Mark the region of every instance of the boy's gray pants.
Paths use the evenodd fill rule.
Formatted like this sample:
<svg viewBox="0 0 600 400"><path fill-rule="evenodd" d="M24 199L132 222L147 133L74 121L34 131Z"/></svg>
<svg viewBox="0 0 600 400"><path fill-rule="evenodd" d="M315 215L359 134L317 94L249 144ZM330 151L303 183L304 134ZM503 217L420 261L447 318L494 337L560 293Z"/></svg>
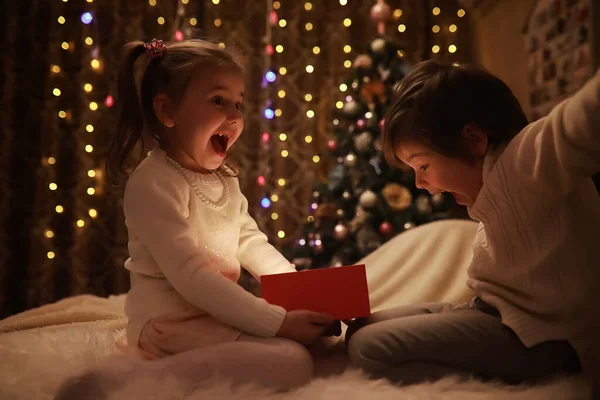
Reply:
<svg viewBox="0 0 600 400"><path fill-rule="evenodd" d="M501 380L507 383L519 383L539 380L560 373L567 374L581 371L581 367L576 352L567 341L551 341L527 348L510 328L502 324L498 311L477 297L469 304L455 305L448 303L430 303L403 306L378 312L365 319L354 320L346 334L349 356L352 362L375 378L387 378L394 382L409 384L438 379L447 375L475 376L481 379Z"/></svg>

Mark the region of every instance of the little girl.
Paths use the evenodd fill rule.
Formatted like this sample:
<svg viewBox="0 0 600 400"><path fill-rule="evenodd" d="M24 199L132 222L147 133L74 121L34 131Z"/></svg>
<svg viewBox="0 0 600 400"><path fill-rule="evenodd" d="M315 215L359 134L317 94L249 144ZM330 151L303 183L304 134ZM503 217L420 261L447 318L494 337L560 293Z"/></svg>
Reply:
<svg viewBox="0 0 600 400"><path fill-rule="evenodd" d="M159 360L133 367L150 375L163 371L196 381L214 375L236 382L251 382L284 389L305 383L312 377L312 357L304 346L319 337L332 322L328 315L306 311L289 312L249 293L237 284L241 265L259 279L262 275L295 271L294 267L270 244L248 212L248 202L241 192L234 168L226 160L229 149L238 139L243 129L244 70L236 55L209 42L200 40L166 43L156 39L149 43L134 42L126 45L118 83L119 114L118 129L106 164L110 178L122 173L128 176L124 198L124 210L128 232L130 257L125 264L131 275L131 289L127 295L125 310L128 318L127 337L129 345L138 348L146 359ZM150 155L140 162L145 134L157 143ZM62 393L75 393L86 389L64 388ZM95 380L87 375L82 384ZM132 155L137 157L132 164L128 163ZM106 376L107 367L98 376Z"/></svg>
<svg viewBox="0 0 600 400"><path fill-rule="evenodd" d="M355 321L346 334L351 360L373 375L408 384L438 378L448 374L474 375L484 379L500 379L513 384L583 370L597 389L600 385L600 280L600 197L590 177L600 172L600 73L571 98L556 106L548 116L529 124L516 98L501 80L476 67L447 65L429 61L419 65L401 81L395 101L385 121L382 143L389 163L402 162L415 169L417 186L432 193L450 192L459 203L467 206L471 217L481 223L474 243L474 256L468 271L467 285L475 292L471 304L456 305L441 303L410 305L375 313L369 318Z"/></svg>

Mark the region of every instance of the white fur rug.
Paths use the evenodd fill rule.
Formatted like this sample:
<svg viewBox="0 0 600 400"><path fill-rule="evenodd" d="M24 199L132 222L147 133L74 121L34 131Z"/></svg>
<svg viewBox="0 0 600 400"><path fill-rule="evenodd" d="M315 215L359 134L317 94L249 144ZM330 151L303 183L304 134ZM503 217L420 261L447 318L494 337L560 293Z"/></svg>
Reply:
<svg viewBox="0 0 600 400"><path fill-rule="evenodd" d="M111 400L140 399L172 399L199 400L203 399L270 400L277 400L281 399L296 400L338 399L343 400L373 399L384 400L400 399L405 400L473 400L477 399L496 400L531 400L535 399L552 400L580 400L590 398L587 394L581 391L574 382L568 381L558 382L543 387L529 388L507 388L501 385L493 385L476 382L459 383L454 378L447 378L431 384L423 384L404 387L396 387L384 381L368 381L357 371L348 371L338 378L316 379L311 383L290 393L277 393L254 387L245 387L233 389L227 384L216 382L206 388L200 388L190 393L178 391L178 383L174 380L157 383L143 380L133 383L123 390L111 396Z"/></svg>
<svg viewBox="0 0 600 400"><path fill-rule="evenodd" d="M186 389L174 379L166 379L159 382L140 380L131 382L120 391L111 394L110 399L118 400L131 399L173 400L227 399L262 400L366 399L447 400L495 399L510 400L540 399L549 400L584 400L590 398L587 386L578 378L559 379L544 385L532 387L513 387L497 384L486 384L476 381L460 382L453 378L447 378L437 382L399 388L382 381L370 381L357 371L348 370L341 375L315 379L309 384L289 393L277 393L257 387L233 387L226 382L220 381L207 382L192 390ZM124 326L124 319L59 325L0 334L0 400L40 400L51 399L62 380L114 352L114 342L116 331Z"/></svg>
<svg viewBox="0 0 600 400"><path fill-rule="evenodd" d="M124 296L117 296L107 299L91 296L77 296L34 309L0 321L0 400L51 400L60 383L67 377L83 371L94 363L115 352L114 343L118 331L125 327ZM132 381L120 391L110 395L110 399L190 400L211 399L277 400L281 399L308 400L398 399L403 400L471 400L475 399L498 400L586 400L591 398L588 387L578 378L558 379L545 385L516 387L472 381L460 382L454 378L447 378L437 382L399 388L382 381L370 381L357 371L349 370L341 374L315 379L307 385L289 393L276 393L256 387L234 387L223 381L206 382L192 390L172 378L159 381ZM468 300L472 294L465 284L467 267L472 256L471 243L478 224L468 221L439 221L409 230L393 239L360 262L367 265L372 311L399 305L431 301L449 301L457 303ZM316 369L322 377L336 365L334 357L318 359Z"/></svg>

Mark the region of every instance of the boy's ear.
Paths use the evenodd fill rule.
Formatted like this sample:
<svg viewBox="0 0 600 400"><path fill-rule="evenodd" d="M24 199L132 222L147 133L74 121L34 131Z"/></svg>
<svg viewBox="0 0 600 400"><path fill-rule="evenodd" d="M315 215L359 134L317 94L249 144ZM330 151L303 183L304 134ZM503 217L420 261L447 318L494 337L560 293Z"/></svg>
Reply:
<svg viewBox="0 0 600 400"><path fill-rule="evenodd" d="M471 154L476 157L482 157L486 154L488 145L488 138L487 133L474 124L468 124L463 127L462 133L463 139Z"/></svg>
<svg viewBox="0 0 600 400"><path fill-rule="evenodd" d="M157 117L160 122L166 127L171 128L175 126L175 118L174 114L175 108L171 99L165 94L159 93L154 97L153 104L154 110Z"/></svg>

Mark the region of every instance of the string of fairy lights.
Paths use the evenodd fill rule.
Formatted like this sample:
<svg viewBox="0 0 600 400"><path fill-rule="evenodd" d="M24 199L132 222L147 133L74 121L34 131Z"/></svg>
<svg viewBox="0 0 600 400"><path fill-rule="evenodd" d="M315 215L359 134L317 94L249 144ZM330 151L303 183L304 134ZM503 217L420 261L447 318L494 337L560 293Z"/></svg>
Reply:
<svg viewBox="0 0 600 400"><path fill-rule="evenodd" d="M95 44L93 36L96 32L92 29L86 29L88 34L84 40L85 44L92 50L85 56L89 61L89 63L84 63L85 68L82 72L83 74L96 79L102 79L103 64L99 56L99 47L90 47ZM90 181L86 191L87 196L94 196L97 191L96 187L102 174L102 169L99 165L97 168L87 170L87 176ZM89 109L94 114L99 108L99 104L95 101L97 96L93 93L94 87L93 83L86 82L83 86L84 94ZM97 116L87 113L83 113L84 117L89 117L88 121L82 121L82 132L77 133L79 137L86 137L86 132L89 136L94 130L94 123ZM90 6L90 10L81 15L81 20L87 27L94 21L94 27L98 28ZM76 224L78 228L84 228L86 221L84 215L78 210L80 214ZM104 106L111 107L114 105L114 98L109 94L104 100ZM85 153L89 154L92 164L94 159L91 156L94 150L93 146L88 143L85 146ZM97 210L93 208L88 208L87 213L90 218L96 218L98 214ZM89 142L91 138L84 140L84 142ZM85 132L83 132L83 124L85 124ZM92 4L93 0L87 2Z"/></svg>
<svg viewBox="0 0 600 400"><path fill-rule="evenodd" d="M274 87L278 84L280 89L277 93L277 98L282 99L286 98L286 93L281 83L276 83L277 77L286 75L287 69L282 65L277 70L274 66L274 55L283 53L283 44L273 45L273 28L277 26L282 27L287 26L287 20L279 18L278 11L282 5L279 1L266 0L267 20L265 26L263 68L264 76L261 83L261 87L266 94L262 113L263 117L260 124L262 132L261 137L261 162L259 166L259 175L257 179L257 185L263 188L264 195L259 204L266 210L279 201L279 196L270 178L273 168L271 161L273 145L271 121L283 114L282 108L275 108L276 99L271 98L272 90L267 90L269 86ZM273 222L278 220L279 214L272 210L270 217ZM287 139L286 133L281 132L279 138L282 142ZM286 157L290 154L283 149L281 155ZM286 185L281 179L278 184ZM282 230L279 235L286 235Z"/></svg>
<svg viewBox="0 0 600 400"><path fill-rule="evenodd" d="M85 191L79 199L89 196L96 196L102 193L102 186L104 182L101 161L95 160L93 156L95 150L93 144L94 135L96 130L95 124L99 116L98 111L103 107L110 108L114 106L115 100L110 93L104 97L96 93L95 88L100 80L105 79L103 72L104 66L99 47L96 43L98 35L98 23L96 19L94 7L94 0L85 0L85 10L80 14L78 19L73 21L67 20L66 4L56 21L59 26L71 23L83 24L82 30L83 34L77 38L70 38L61 42L60 47L63 52L74 52L79 45L87 50L81 54L85 61L80 72L85 78L81 88L83 101L82 105L75 102L57 101L56 116L60 119L69 122L73 121L73 114L77 107L86 107L79 112L81 116L80 125L76 133L78 138L77 142L83 144L84 165L91 165L83 178L87 180L83 186ZM186 6L191 0L179 0L173 26L173 39L179 41L192 35L192 27L196 26L198 22L194 17L186 18ZM60 54L50 68L52 87L52 95L57 98L63 97L63 86L67 84L69 79L60 61L65 59ZM84 228L89 221L98 217L98 209L88 205L99 202L93 199L89 201L79 201L84 206L79 206L75 211L75 226L80 229ZM45 156L44 164L49 170L47 175L49 179L48 188L51 192L57 192L61 189L56 181L56 166L60 161L55 154ZM49 225L43 232L48 241L47 259L52 260L57 256L52 240L55 236L55 231ZM53 209L56 214L64 214L65 206L57 199ZM167 22L164 16L158 16L157 21L158 25L163 25ZM157 6L157 0L148 0L148 4L152 7ZM70 0L59 0L67 4ZM220 0L213 0L213 3L218 4Z"/></svg>
<svg viewBox="0 0 600 400"><path fill-rule="evenodd" d="M51 78L55 83L52 92L53 96L59 98L62 94L59 82L59 78L62 74L62 69L60 65L59 56L50 67ZM58 190L58 186L55 181L56 172L54 167L57 161L53 154L44 159L44 165L48 167L47 175L50 181L48 187L51 192L54 192ZM49 260L54 259L56 255L52 239L54 238L55 234L51 227L47 227L45 230L44 235L48 240L48 251L46 255ZM67 118L67 112L62 109L59 105L55 115L56 116L61 119ZM57 19L57 23L63 26L66 22L66 18L61 14ZM57 204L54 208L57 213L62 213L64 209L63 205ZM59 47L63 50L67 50L70 45L66 42L62 42ZM69 120L71 117L69 114Z"/></svg>
<svg viewBox="0 0 600 400"><path fill-rule="evenodd" d="M288 74L288 69L283 63L284 43L273 43L273 28L282 30L288 28L288 21L280 16L282 4L280 1L273 1L267 0L267 8L268 21L265 42L265 56L267 64L263 87L272 84L277 95L272 99L266 98L263 114L266 128L261 136L262 148L268 160L273 152L284 161L291 156L294 149L296 131L285 132L275 130L276 134L271 133L277 125L275 120L283 115L284 111L278 101L286 98L287 94L283 77ZM263 188L264 195L259 204L266 210L271 209L270 217L271 221L278 221L283 205L278 205L280 197L280 192L289 184L289 180L279 174L271 176L270 163L265 163L257 180L258 186ZM316 124L315 95L309 91L302 94L304 103L304 114L307 120L308 131L314 130ZM303 73L307 74L307 79L315 73L316 58L321 52L321 48L316 45L312 47L312 56L307 57L307 63L303 69ZM306 18L302 29L307 32L313 31L314 25L311 17L315 12L315 5L307 1L302 5ZM305 132L302 141L305 145L313 147L314 139L313 134ZM276 237L283 240L286 236L285 228L277 229ZM322 160L319 155L313 153L312 162L316 164ZM287 226L286 221L281 221L278 226L283 227ZM286 37L282 33L279 37ZM273 135L278 140L273 140ZM272 146L274 141L276 145Z"/></svg>
<svg viewBox="0 0 600 400"><path fill-rule="evenodd" d="M267 178L270 174L272 166L269 159L271 146L271 140L270 127L268 121L274 117L274 111L270 106L272 102L266 89L269 84L273 83L276 79L276 73L271 70L272 58L275 51L272 42L272 33L273 19L277 16L276 12L272 9L272 0L266 0L266 11L269 16L265 23L265 34L263 38L263 43L264 49L262 70L263 68L264 77L261 82L261 86L262 92L265 96L264 100L263 118L260 119L259 124L261 130L259 152L258 174L256 184L268 193L270 188ZM265 195L260 202L261 206L266 209L270 207L272 201L278 201L277 196L274 200ZM285 98L285 91L281 90L279 98ZM274 214L274 220L278 219L278 215ZM259 220L258 222L263 225L264 221Z"/></svg>
<svg viewBox="0 0 600 400"><path fill-rule="evenodd" d="M339 89L346 102L352 100L351 96L345 96L344 94L348 89L347 84L343 83L339 85ZM352 22L351 18L344 18L342 21L342 25L344 28L348 28L351 26ZM344 68L348 69L352 67L352 61L349 59L344 59L343 64ZM352 50L351 46L346 43L343 47L344 53L349 54ZM342 109L344 105L344 101L338 100L335 105L337 109ZM348 0L339 0L339 4L343 7L348 4ZM339 125L339 120L334 118L333 123L335 126ZM309 217L309 223L314 218Z"/></svg>
<svg viewBox="0 0 600 400"><path fill-rule="evenodd" d="M74 23L79 23L83 24L84 37L74 38L68 41L64 41L59 45L64 52L74 52L77 46L82 46L90 50L83 54L87 61L82 68L81 74L91 78L102 79L103 63L99 56L100 52L99 47L94 45L97 28L93 10L93 0L86 0L86 9ZM57 102L58 108L57 115L59 119L63 119L70 122L73 118L73 112L77 106L87 107L91 112L90 114L82 110L81 114L83 118L80 125L80 132L75 133L83 140L85 153L91 156L94 151L91 134L95 131L94 125L95 113L101 107L94 92L94 85L88 78L82 87L84 101L83 105ZM63 94L61 86L68 78L65 74L58 59L57 62L51 65L51 79L54 84L52 90L53 96L60 98ZM87 175L89 185L86 189L87 196L94 196L97 191L98 179L101 175L101 167L88 169ZM96 218L99 214L95 208L87 208L85 215L77 209L75 213L76 217L75 225L79 228L83 228L88 218ZM59 190L58 184L54 181L56 176L54 169L47 175L51 177L48 187L50 191L55 192ZM51 155L46 158L45 163L48 167L55 167L59 161L56 155ZM115 104L113 98L110 94L104 98L103 103L105 107L111 107ZM57 19L57 23L62 26L68 22L66 16L66 8ZM51 227L47 227L43 235L49 240L54 238L55 234ZM58 200L53 210L58 214L62 214L66 209ZM50 241L50 248L46 255L49 260L54 259L56 254ZM62 0L64 4L70 0ZM86 122L85 118L90 118Z"/></svg>
<svg viewBox="0 0 600 400"><path fill-rule="evenodd" d="M344 94L349 90L347 84L343 83L338 86L339 92L340 92L343 99L338 99L335 104L336 109L343 109L345 102L352 102L352 96ZM345 58L346 57L351 57L353 53L352 45L348 44L342 44L341 50L345 54L343 63L344 69L350 69L353 64L350 58ZM307 222L311 223L315 221L313 213L317 210L318 206L316 202L312 202L310 206L310 214L306 217ZM344 17L340 23L343 29L349 29L352 24L352 19L348 17ZM339 0L339 5L344 8L348 5L348 0ZM332 122L335 127L341 122L335 117ZM320 161L319 155L315 155L312 160L316 163ZM315 241L315 245L321 245L321 241L318 237ZM313 195L315 198L319 196L319 192L314 192ZM300 244L304 245L304 239L300 239ZM330 139L328 146L332 146L332 142ZM356 88L358 83L353 83ZM310 25L306 30L310 30Z"/></svg>
<svg viewBox="0 0 600 400"><path fill-rule="evenodd" d="M431 11L433 18L433 23L431 30L437 43L433 44L430 52L435 55L442 54L446 49L449 54L455 54L458 50L456 43L457 39L454 37L458 30L458 26L454 23L447 25L442 23L442 10L439 6L435 6ZM456 16L459 18L463 18L466 14L465 9L459 8L456 12ZM449 32L451 36L449 40L447 36L440 35L445 31ZM400 26L398 28L400 31Z"/></svg>
<svg viewBox="0 0 600 400"><path fill-rule="evenodd" d="M172 28L169 37L165 40L170 40L181 41L192 36L192 29L199 23L196 17L187 17L187 8L190 4L190 0L166 0L169 1L177 1L176 12L173 23L171 25ZM163 15L159 15L156 19L157 25L162 26L168 23L168 20ZM148 3L151 8L158 6L158 0L148 0ZM213 0L213 4L218 4L220 0Z"/></svg>

